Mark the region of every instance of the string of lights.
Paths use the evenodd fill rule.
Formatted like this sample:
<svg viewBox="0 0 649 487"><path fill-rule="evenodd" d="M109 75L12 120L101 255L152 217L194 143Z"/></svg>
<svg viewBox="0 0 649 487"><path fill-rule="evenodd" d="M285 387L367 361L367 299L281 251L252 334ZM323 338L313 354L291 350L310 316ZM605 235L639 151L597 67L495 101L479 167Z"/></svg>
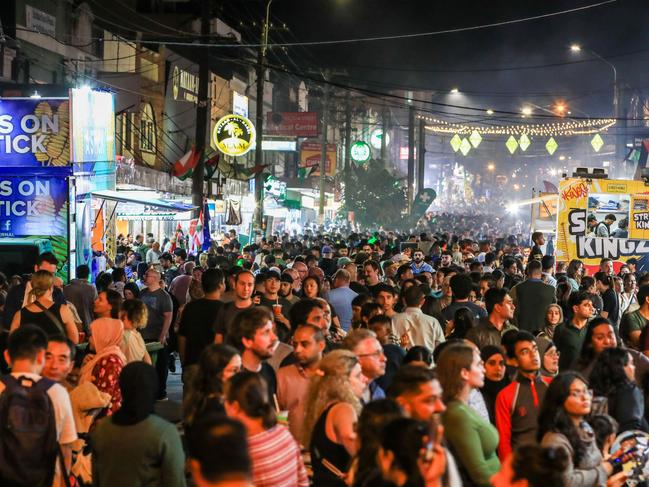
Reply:
<svg viewBox="0 0 649 487"><path fill-rule="evenodd" d="M560 122L546 123L499 125L486 126L482 125L471 125L449 122L435 118L419 115L418 118L426 122L426 129L436 134L450 134L467 135L477 132L481 136L490 135L503 136L514 135L519 136L525 134L529 136L541 136L545 137L587 135L606 131L616 123L616 119L599 119L569 120Z"/></svg>

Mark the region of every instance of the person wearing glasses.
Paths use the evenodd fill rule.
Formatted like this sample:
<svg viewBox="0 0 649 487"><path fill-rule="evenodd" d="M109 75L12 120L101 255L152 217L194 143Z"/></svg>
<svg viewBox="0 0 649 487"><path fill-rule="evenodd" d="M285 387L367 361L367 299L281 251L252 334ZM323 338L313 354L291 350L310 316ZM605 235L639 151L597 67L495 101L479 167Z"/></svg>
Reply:
<svg viewBox="0 0 649 487"><path fill-rule="evenodd" d="M343 342L343 347L355 354L361 366L362 372L368 381L368 385L364 391L361 400L364 405L374 400L386 398L385 393L376 381L385 374L387 360L381 344L373 331L363 328L351 331L345 338Z"/></svg>
<svg viewBox="0 0 649 487"><path fill-rule="evenodd" d="M584 377L577 372L567 371L559 374L551 383L545 396L539 416L539 425L537 437L543 447L553 447L563 449L569 454L570 460L568 467L564 472L565 485L573 487L605 486L608 478L613 474L620 452L615 453L605 460L597 445L593 430L586 419L591 413L593 393Z"/></svg>
<svg viewBox="0 0 649 487"><path fill-rule="evenodd" d="M495 405L495 419L500 439L498 451L501 462L504 462L514 449L521 444L533 442L536 435L538 415L541 405L551 379L540 374L541 360L538 347L533 335L526 331L519 331L507 344L507 355L514 358L517 364L517 374L513 382L498 393Z"/></svg>

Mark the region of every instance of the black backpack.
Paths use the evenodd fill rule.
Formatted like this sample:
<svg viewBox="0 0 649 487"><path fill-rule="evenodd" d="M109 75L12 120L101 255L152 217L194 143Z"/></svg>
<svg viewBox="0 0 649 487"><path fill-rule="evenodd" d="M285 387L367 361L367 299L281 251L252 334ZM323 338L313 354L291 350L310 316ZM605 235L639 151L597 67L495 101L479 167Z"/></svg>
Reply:
<svg viewBox="0 0 649 487"><path fill-rule="evenodd" d="M39 487L51 487L55 471L55 464L60 453L57 436L54 407L46 391L56 382L42 377L38 382L23 376L17 378L11 375L0 376L0 380L6 387L0 396L0 485L10 487L28 486Z"/></svg>

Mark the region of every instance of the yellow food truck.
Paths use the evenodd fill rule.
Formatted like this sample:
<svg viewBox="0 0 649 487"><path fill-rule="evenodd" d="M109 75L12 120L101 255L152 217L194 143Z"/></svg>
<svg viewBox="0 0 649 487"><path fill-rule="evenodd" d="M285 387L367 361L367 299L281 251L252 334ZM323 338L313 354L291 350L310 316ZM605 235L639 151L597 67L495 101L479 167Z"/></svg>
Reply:
<svg viewBox="0 0 649 487"><path fill-rule="evenodd" d="M629 259L633 257L638 260L637 270L649 271L649 182L632 180L613 180L600 173L568 178L561 181L559 185L555 257L557 261L581 260L591 272L597 269L602 258L613 259L615 272Z"/></svg>

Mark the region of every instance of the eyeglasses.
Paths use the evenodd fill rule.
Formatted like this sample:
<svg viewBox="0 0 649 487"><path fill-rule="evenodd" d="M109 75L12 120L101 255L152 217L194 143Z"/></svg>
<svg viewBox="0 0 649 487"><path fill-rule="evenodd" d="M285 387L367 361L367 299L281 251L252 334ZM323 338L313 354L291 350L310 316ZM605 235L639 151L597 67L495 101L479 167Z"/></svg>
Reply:
<svg viewBox="0 0 649 487"><path fill-rule="evenodd" d="M576 399L580 399L583 398L588 397L592 398L594 395L594 393L592 389L587 389L583 390L580 390L570 391L570 396Z"/></svg>
<svg viewBox="0 0 649 487"><path fill-rule="evenodd" d="M556 350L552 350L548 352L545 355L552 357L556 357L556 358L560 357L560 352Z"/></svg>
<svg viewBox="0 0 649 487"><path fill-rule="evenodd" d="M375 358L377 359L383 356L384 356L384 354L383 350L377 350L377 351L370 353L362 354L358 354L357 356L358 358L369 357Z"/></svg>

